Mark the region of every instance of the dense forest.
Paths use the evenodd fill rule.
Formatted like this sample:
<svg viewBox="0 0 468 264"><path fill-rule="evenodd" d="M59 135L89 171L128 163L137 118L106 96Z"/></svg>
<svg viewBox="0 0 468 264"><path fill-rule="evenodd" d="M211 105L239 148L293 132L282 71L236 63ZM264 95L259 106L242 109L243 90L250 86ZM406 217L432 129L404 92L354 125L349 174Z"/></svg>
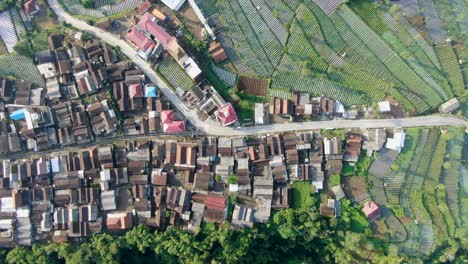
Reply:
<svg viewBox="0 0 468 264"><path fill-rule="evenodd" d="M171 227L164 231L152 231L146 226L141 225L123 234L98 234L88 240L78 241L81 243L41 244L34 244L32 248L20 247L1 251L0 261L4 260L8 263L124 263L367 263L400 263L403 259L397 256L397 252L391 252L381 240L368 237L364 234L351 232L348 212L345 211L340 219L322 217L315 210L299 209L287 209L275 213L270 222L258 225L251 229L245 229L235 230L228 224L218 227L210 224L205 224L197 235L193 235L177 228Z"/></svg>
<svg viewBox="0 0 468 264"><path fill-rule="evenodd" d="M252 228L235 230L228 224L217 227L211 224L205 224L196 236L174 227L170 227L164 231L153 231L146 226L140 225L125 233L105 233L94 235L91 239L68 243L34 244L31 248L17 247L10 250L0 250L0 263L71 263L76 264L95 263L282 263L403 263L409 260L413 263L423 263L415 259L406 259L382 240L350 231L350 216L356 208L351 207L344 211L341 218L325 218L313 209L289 209L276 212L269 223L256 225ZM454 262L462 264L467 254L459 251Z"/></svg>

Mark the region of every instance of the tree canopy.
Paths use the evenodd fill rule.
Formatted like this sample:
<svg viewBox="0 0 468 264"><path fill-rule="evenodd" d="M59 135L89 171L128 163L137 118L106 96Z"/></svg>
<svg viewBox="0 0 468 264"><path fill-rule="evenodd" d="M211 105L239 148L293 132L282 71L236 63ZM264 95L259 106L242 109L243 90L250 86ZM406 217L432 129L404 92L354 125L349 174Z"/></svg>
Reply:
<svg viewBox="0 0 468 264"><path fill-rule="evenodd" d="M300 263L398 263L403 260L395 255L389 255L382 241L367 237L361 233L354 233L349 230L349 224L339 219L324 218L314 210L306 209L287 209L275 213L270 222L263 224L259 224L250 229L233 229L228 223L218 227L202 228L197 235L193 235L176 227L170 227L164 231L154 231L143 225L138 226L124 234L97 234L81 243L41 244L36 244L30 248L24 247L16 247L8 252L5 259L7 263L42 263L46 264L59 263L145 263L149 262L156 263L278 263L292 262Z"/></svg>
<svg viewBox="0 0 468 264"><path fill-rule="evenodd" d="M0 0L0 12L1 12L10 8L13 7L21 5L22 1L20 0Z"/></svg>

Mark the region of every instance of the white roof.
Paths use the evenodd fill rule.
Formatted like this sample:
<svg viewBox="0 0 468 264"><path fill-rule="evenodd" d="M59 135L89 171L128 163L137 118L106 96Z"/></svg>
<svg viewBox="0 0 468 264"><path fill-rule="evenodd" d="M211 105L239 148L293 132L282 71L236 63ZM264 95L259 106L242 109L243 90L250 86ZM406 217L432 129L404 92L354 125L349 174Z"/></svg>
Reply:
<svg viewBox="0 0 468 264"><path fill-rule="evenodd" d="M312 184L315 188L315 192L319 192L318 191L323 189L323 181L312 181Z"/></svg>
<svg viewBox="0 0 468 264"><path fill-rule="evenodd" d="M57 157L55 157L51 159L51 165L53 174L54 173L56 173L60 171L59 160L59 158Z"/></svg>
<svg viewBox="0 0 468 264"><path fill-rule="evenodd" d="M29 217L30 213L30 212L29 208L25 207L21 207L23 208L18 208L16 211L17 217Z"/></svg>
<svg viewBox="0 0 468 264"><path fill-rule="evenodd" d="M191 57L185 56L187 57L182 58L180 61L181 66L185 69L186 73L188 74L190 78L194 79L201 74L202 71Z"/></svg>
<svg viewBox="0 0 468 264"><path fill-rule="evenodd" d="M238 184L229 184L229 191L232 192L237 192L238 190Z"/></svg>
<svg viewBox="0 0 468 264"><path fill-rule="evenodd" d="M339 101L335 101L334 107L334 111L337 113L342 113L342 115L345 111L343 104L342 105Z"/></svg>
<svg viewBox="0 0 468 264"><path fill-rule="evenodd" d="M13 207L13 201L12 197L4 197L0 199L1 204L1 208L0 211L3 212L15 212L15 209Z"/></svg>
<svg viewBox="0 0 468 264"><path fill-rule="evenodd" d="M262 103L255 103L255 123L258 124L264 124L264 104Z"/></svg>
<svg viewBox="0 0 468 264"><path fill-rule="evenodd" d="M161 0L161 2L162 2L171 9L178 11L180 8L185 2L185 0Z"/></svg>
<svg viewBox="0 0 468 264"><path fill-rule="evenodd" d="M383 102L379 102L378 104L380 112L387 112L391 111L390 104L390 102L388 101L381 101Z"/></svg>
<svg viewBox="0 0 468 264"><path fill-rule="evenodd" d="M401 151L404 146L405 138L405 134L402 130L401 132L395 132L393 138L389 138L387 139L386 148L395 150L399 152L401 152Z"/></svg>

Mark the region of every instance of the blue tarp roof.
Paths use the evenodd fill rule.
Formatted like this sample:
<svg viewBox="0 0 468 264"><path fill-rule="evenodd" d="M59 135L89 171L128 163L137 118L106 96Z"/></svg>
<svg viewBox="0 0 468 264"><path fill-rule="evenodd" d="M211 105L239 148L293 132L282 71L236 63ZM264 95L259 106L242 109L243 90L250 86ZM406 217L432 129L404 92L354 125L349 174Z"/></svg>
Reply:
<svg viewBox="0 0 468 264"><path fill-rule="evenodd" d="M157 88L154 86L146 86L145 93L145 97L156 97L157 92Z"/></svg>
<svg viewBox="0 0 468 264"><path fill-rule="evenodd" d="M25 113L26 109L22 108L24 109L20 109L15 111L10 114L10 119L17 121L23 119L25 119Z"/></svg>

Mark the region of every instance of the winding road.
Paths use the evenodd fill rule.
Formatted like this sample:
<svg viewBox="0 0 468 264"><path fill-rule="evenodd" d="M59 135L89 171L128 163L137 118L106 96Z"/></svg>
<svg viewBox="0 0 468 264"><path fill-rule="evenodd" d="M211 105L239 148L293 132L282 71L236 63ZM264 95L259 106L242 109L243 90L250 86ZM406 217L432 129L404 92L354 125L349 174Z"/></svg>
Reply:
<svg viewBox="0 0 468 264"><path fill-rule="evenodd" d="M137 55L137 51L129 43L115 35L90 25L83 21L68 14L61 6L57 0L47 0L49 6L55 13L60 21L64 21L81 30L91 34L112 46L119 46L122 52L135 63L135 65L142 69L149 79L159 87L161 91L186 118L186 119L194 125L200 134L205 134L219 136L242 136L259 134L276 133L291 131L314 130L321 129L344 128L375 128L439 126L457 126L466 128L468 123L464 119L453 116L441 115L433 115L396 119L373 119L318 121L268 125L237 128L227 127L223 127L218 123L211 120L202 120L199 118L196 110L190 110L171 89L167 83L152 69L150 64Z"/></svg>

